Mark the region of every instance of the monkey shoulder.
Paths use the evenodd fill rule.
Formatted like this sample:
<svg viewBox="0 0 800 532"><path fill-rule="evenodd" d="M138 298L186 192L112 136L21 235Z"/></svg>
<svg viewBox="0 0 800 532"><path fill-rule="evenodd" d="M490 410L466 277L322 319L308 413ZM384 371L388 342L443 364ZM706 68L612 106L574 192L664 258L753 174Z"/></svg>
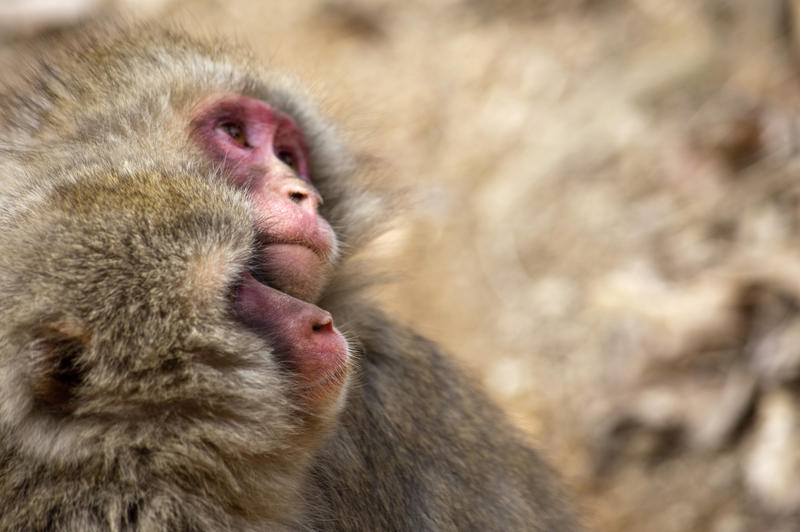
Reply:
<svg viewBox="0 0 800 532"><path fill-rule="evenodd" d="M361 359L338 430L326 447L312 475L330 505L327 522L320 525L323 530L576 530L562 497L553 484L551 471L478 384L433 342L375 310L360 331Z"/></svg>

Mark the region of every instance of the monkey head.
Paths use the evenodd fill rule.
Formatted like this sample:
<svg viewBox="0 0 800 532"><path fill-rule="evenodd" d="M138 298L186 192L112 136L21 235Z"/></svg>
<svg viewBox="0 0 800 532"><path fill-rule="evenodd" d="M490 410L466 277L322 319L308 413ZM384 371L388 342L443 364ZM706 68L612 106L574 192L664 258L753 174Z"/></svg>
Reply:
<svg viewBox="0 0 800 532"><path fill-rule="evenodd" d="M322 302L342 260L375 234L381 200L375 192L354 182L361 166L343 145L334 127L319 114L304 89L290 77L264 68L244 50L222 44L193 43L184 36L160 31L114 35L88 33L66 47L65 56L49 62L44 69L32 61L32 73L20 76L34 81L50 97L45 101L24 99L22 90L0 95L0 136L8 153L28 161L47 157L68 165L81 152L81 167L95 163L107 167L130 165L140 169L143 154L168 162L171 169L189 165L204 174L218 174L252 200L258 220L257 236L265 253L260 268L253 271L254 277L288 294L310 302Z"/></svg>
<svg viewBox="0 0 800 532"><path fill-rule="evenodd" d="M59 471L74 468L90 486L93 474L113 492L116 480L135 469L137 482L150 482L154 486L173 483L201 497L219 497L227 510L268 517L295 490L296 478L341 405L347 374L347 346L327 312L260 282L272 246L264 245L258 203L222 178L185 172L121 172L111 169L82 175L50 173L46 179L33 179L6 197L0 209L0 419L3 446ZM330 240L307 245L329 246Z"/></svg>

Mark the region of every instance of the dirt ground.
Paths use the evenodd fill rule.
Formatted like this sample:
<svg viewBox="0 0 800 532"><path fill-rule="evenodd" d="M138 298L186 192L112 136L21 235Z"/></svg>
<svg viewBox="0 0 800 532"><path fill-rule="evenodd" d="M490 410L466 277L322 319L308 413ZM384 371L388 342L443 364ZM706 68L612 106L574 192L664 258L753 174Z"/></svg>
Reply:
<svg viewBox="0 0 800 532"><path fill-rule="evenodd" d="M304 0L291 1L207 0L149 4L140 17L178 24L199 35L224 35L250 45L265 62L295 73L315 92L323 110L338 122L354 149L370 156L383 178L406 194L406 208L372 250L394 279L374 294L395 313L453 353L473 372L560 470L582 508L588 528L599 531L710 532L787 531L800 529L800 230L798 33L800 2L777 0Z"/></svg>

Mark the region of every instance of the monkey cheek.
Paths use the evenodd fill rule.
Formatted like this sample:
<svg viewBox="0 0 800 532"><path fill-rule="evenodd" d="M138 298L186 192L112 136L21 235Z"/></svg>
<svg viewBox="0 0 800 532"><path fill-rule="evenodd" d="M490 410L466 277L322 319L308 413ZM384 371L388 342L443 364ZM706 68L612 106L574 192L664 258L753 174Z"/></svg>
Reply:
<svg viewBox="0 0 800 532"><path fill-rule="evenodd" d="M331 267L330 263L308 247L303 245L295 244L269 244L263 251L263 260L260 266L270 284L279 290L304 301L315 302L319 297L327 281Z"/></svg>

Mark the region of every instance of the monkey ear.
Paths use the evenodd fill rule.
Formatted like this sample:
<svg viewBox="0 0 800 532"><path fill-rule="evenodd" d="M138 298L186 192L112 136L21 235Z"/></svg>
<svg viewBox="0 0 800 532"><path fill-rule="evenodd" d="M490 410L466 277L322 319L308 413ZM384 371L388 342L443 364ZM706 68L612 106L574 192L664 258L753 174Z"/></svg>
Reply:
<svg viewBox="0 0 800 532"><path fill-rule="evenodd" d="M33 354L32 389L35 401L41 406L52 411L67 413L74 409L75 392L84 382L85 370L82 364L83 355L91 339L91 334L83 324L73 320L62 320L38 326L32 330L35 349Z"/></svg>

